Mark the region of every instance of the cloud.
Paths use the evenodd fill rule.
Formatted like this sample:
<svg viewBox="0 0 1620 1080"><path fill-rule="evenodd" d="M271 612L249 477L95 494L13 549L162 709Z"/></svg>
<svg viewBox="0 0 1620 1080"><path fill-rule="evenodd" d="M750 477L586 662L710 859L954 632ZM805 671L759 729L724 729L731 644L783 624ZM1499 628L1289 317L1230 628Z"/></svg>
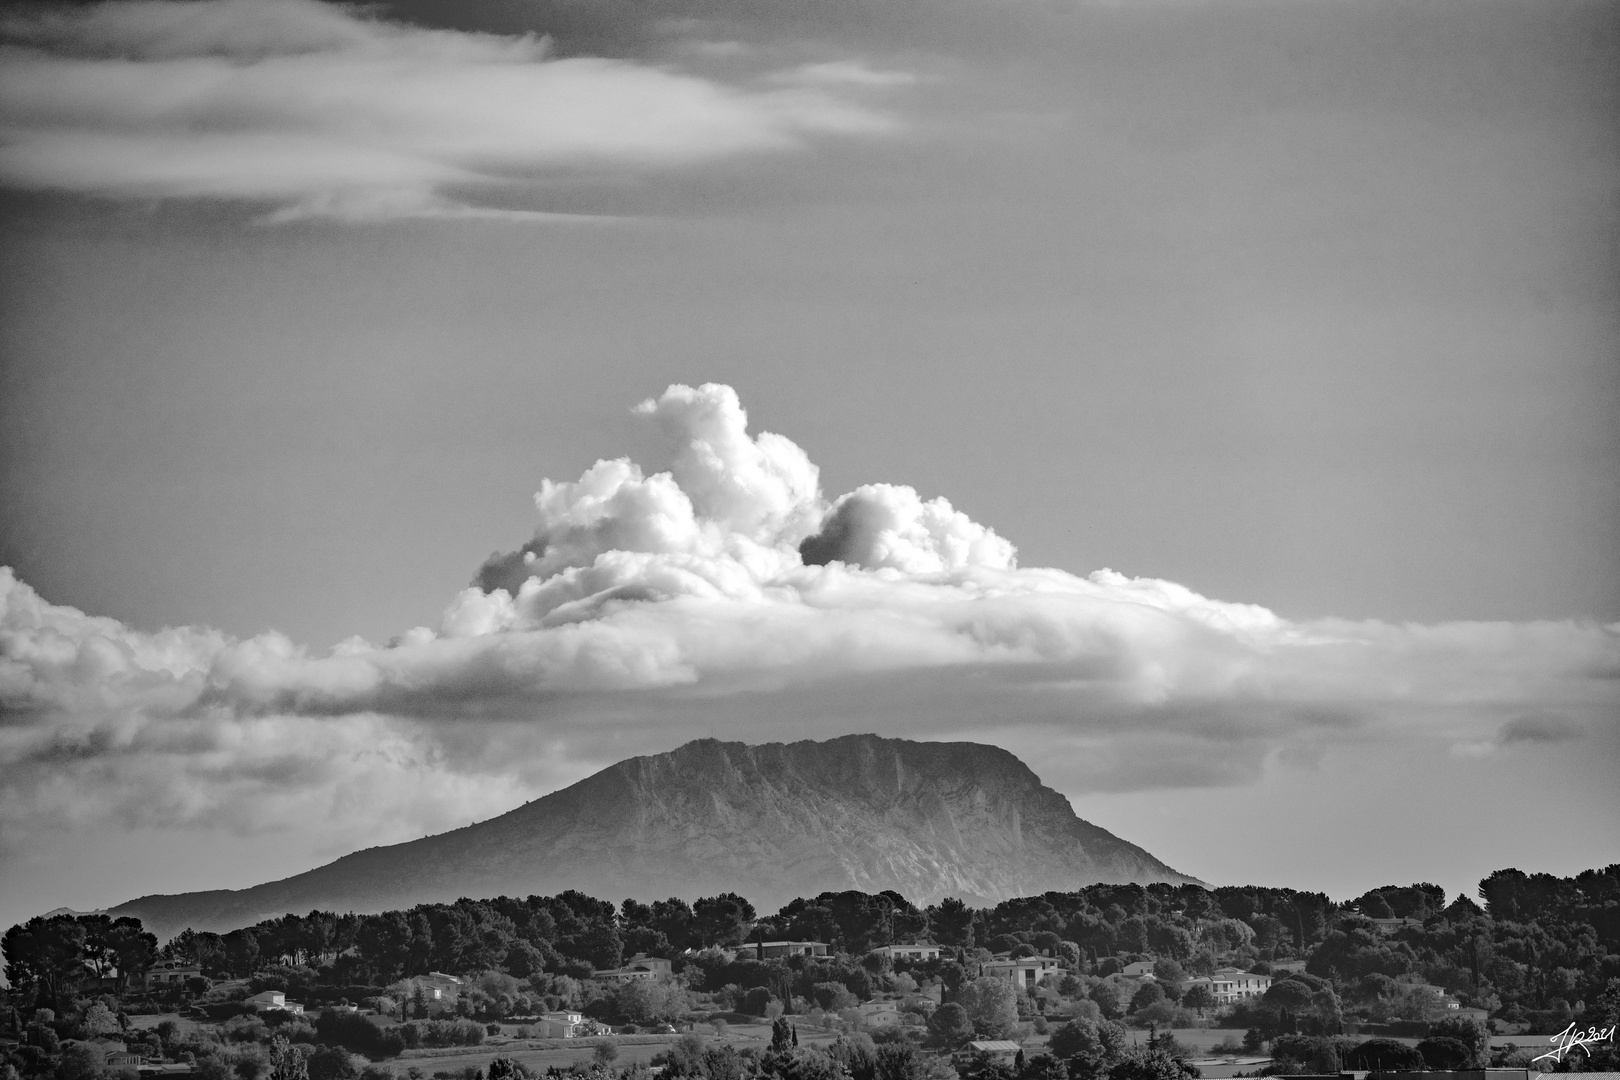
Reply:
<svg viewBox="0 0 1620 1080"><path fill-rule="evenodd" d="M888 87L908 85L917 82L917 75L907 72L877 69L853 60L842 60L806 64L778 74L775 78L778 82L808 85L833 85L875 87Z"/></svg>
<svg viewBox="0 0 1620 1080"><path fill-rule="evenodd" d="M850 80L730 85L663 67L593 57L552 58L545 39L420 28L312 0L116 0L95 5L8 15L0 23L0 179L11 186L118 197L211 198L270 204L282 218L311 215L357 218L502 212L487 201L531 178L582 169L654 170L684 167L740 154L792 150L816 135L869 136L894 130L893 118L842 94Z"/></svg>
<svg viewBox="0 0 1620 1080"><path fill-rule="evenodd" d="M542 482L533 537L489 558L433 625L410 629L383 646L353 639L320 656L275 633L239 640L199 627L143 632L46 601L4 569L0 579L0 849L90 822L200 823L252 831L296 806L331 808L348 798L338 833L371 843L413 823L426 831L505 808L591 766L709 734L758 742L875 730L891 735L992 740L1024 754L1037 771L1089 791L1214 787L1251 783L1276 762L1316 763L1332 745L1471 747L1565 740L1612 729L1620 708L1620 627L1577 622L1405 624L1327 619L1296 623L1258 606L1212 600L1170 581L1019 566L1013 544L947 502L899 485L871 484L829 500L806 453L783 435L749 432L746 412L729 386L674 386L635 409L669 439L668 468L650 473L627 459L599 461L574 482Z"/></svg>
<svg viewBox="0 0 1620 1080"><path fill-rule="evenodd" d="M1589 733L1588 724L1571 716L1555 714L1529 714L1515 718L1502 726L1498 738L1499 743L1505 746L1517 743L1563 743L1581 738Z"/></svg>

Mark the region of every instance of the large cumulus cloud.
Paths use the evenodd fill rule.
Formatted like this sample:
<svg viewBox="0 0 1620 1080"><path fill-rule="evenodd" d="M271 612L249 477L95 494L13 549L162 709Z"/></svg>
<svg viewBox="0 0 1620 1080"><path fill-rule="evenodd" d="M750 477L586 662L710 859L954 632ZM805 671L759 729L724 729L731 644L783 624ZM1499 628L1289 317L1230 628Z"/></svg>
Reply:
<svg viewBox="0 0 1620 1080"><path fill-rule="evenodd" d="M1028 755L1038 770L1098 789L1228 785L1250 781L1278 755L1306 758L1332 744L1425 741L1465 753L1520 754L1539 743L1611 738L1620 703L1620 627L1564 622L1407 626L1338 620L1289 621L1257 606L1216 601L1169 581L1018 566L1012 544L945 501L894 484L872 484L829 500L805 452L782 435L749 433L745 411L729 386L674 387L636 409L669 438L668 469L650 473L627 459L597 462L576 481L541 484L534 535L512 551L491 556L433 626L412 628L385 645L355 639L319 656L274 633L239 641L197 627L144 632L47 602L8 571L0 571L0 816L6 846L84 821L207 822L257 829L294 804L340 814L356 842L443 826L505 807L587 767L706 734L757 741L875 730L897 735L991 738Z"/></svg>
<svg viewBox="0 0 1620 1080"><path fill-rule="evenodd" d="M545 39L430 29L388 21L318 0L111 0L82 7L19 8L0 20L0 183L105 196L244 200L274 206L281 217L317 214L360 217L540 213L503 204L524 180L584 169L647 170L685 166L741 154L792 149L819 135L877 135L894 129L894 120L862 99L874 90L870 83L758 79L726 82L663 66L592 57L552 58Z"/></svg>

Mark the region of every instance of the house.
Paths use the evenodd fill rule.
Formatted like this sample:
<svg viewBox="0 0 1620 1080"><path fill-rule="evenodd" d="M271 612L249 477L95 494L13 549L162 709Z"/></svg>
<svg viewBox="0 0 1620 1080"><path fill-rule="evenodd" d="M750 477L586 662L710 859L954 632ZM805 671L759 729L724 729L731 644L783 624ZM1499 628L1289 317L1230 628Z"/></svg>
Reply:
<svg viewBox="0 0 1620 1080"><path fill-rule="evenodd" d="M554 1038L572 1038L581 1034L586 1021L582 1013L567 1011L545 1013L540 1019L540 1025L545 1029L543 1037Z"/></svg>
<svg viewBox="0 0 1620 1080"><path fill-rule="evenodd" d="M967 1068L982 1062L1012 1065L1021 1049L1018 1043L1006 1040L978 1040L970 1042L952 1055L953 1064Z"/></svg>
<svg viewBox="0 0 1620 1080"><path fill-rule="evenodd" d="M429 1001L453 1001L457 999L463 987L463 982L460 978L440 972L429 972L428 974L416 977L415 982L422 987Z"/></svg>
<svg viewBox="0 0 1620 1080"><path fill-rule="evenodd" d="M1146 978L1151 979L1155 978L1153 972L1155 961L1145 960L1133 962L1124 966L1120 974L1128 978Z"/></svg>
<svg viewBox="0 0 1620 1080"><path fill-rule="evenodd" d="M1223 967L1216 971L1210 981L1210 986L1217 1004L1228 1004L1238 1001L1263 996L1272 984L1271 976L1247 972L1235 967Z"/></svg>
<svg viewBox="0 0 1620 1080"><path fill-rule="evenodd" d="M1032 956L1019 959L994 959L982 965L982 975L1007 979L1019 987L1032 988L1060 969L1059 961L1051 957Z"/></svg>
<svg viewBox="0 0 1620 1080"><path fill-rule="evenodd" d="M887 956L892 960L911 960L922 961L939 959L941 955L941 946L929 943L920 943L905 945L889 945L876 948L873 952Z"/></svg>
<svg viewBox="0 0 1620 1080"><path fill-rule="evenodd" d="M753 950L757 959L766 959L793 956L827 956L829 947L826 943L809 941L762 941L742 946L739 950L739 955L745 955L747 951Z"/></svg>
<svg viewBox="0 0 1620 1080"><path fill-rule="evenodd" d="M115 1071L130 1069L138 1071L145 1061L145 1052L123 1050L108 1052L105 1057L104 1064L108 1070Z"/></svg>
<svg viewBox="0 0 1620 1080"><path fill-rule="evenodd" d="M672 976L672 962L667 959L637 954L618 968L594 972L594 977L605 981L619 983L635 981L668 981Z"/></svg>
<svg viewBox="0 0 1620 1080"><path fill-rule="evenodd" d="M1461 1003L1448 992L1445 988L1431 984L1414 984L1412 988L1432 997L1445 1008L1452 1011L1461 1011Z"/></svg>
<svg viewBox="0 0 1620 1080"><path fill-rule="evenodd" d="M175 961L156 964L144 974L144 985L149 986L183 985L191 979L203 977L199 965Z"/></svg>
<svg viewBox="0 0 1620 1080"><path fill-rule="evenodd" d="M298 1016L304 1012L304 1006L300 1003L287 1000L283 991L267 990L246 999L242 1003L256 1012L281 1010Z"/></svg>
<svg viewBox="0 0 1620 1080"><path fill-rule="evenodd" d="M893 1026L898 1024L900 1019L898 1003L893 1001L870 1001L860 1005L858 1010L863 1023L871 1027Z"/></svg>

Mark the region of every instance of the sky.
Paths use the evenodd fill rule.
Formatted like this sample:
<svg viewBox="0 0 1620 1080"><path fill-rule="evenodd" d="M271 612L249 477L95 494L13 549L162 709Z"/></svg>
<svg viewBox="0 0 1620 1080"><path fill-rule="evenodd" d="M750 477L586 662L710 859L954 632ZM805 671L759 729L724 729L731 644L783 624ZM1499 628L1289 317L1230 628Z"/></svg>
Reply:
<svg viewBox="0 0 1620 1080"><path fill-rule="evenodd" d="M152 892L252 885L338 856L491 817L622 758L709 736L755 742L866 732L1005 745L1092 820L1205 881L1314 888L1345 900L1378 885L1434 880L1455 894L1503 866L1567 873L1620 860L1620 473L1620 10L1586 0L849 0L806 6L738 0L403 0L357 8L304 0L117 0L8 8L0 18L0 920L65 906L88 910Z"/></svg>

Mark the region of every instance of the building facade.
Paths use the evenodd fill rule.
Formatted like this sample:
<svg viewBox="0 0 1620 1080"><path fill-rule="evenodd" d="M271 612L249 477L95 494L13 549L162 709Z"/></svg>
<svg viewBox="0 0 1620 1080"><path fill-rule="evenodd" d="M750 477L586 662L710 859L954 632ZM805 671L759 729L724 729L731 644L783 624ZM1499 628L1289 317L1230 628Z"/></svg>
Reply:
<svg viewBox="0 0 1620 1080"><path fill-rule="evenodd" d="M983 964L981 975L1006 979L1026 989L1035 987L1054 973L1061 970L1059 960L1050 957L1033 956L1017 959L995 959Z"/></svg>
<svg viewBox="0 0 1620 1080"><path fill-rule="evenodd" d="M872 951L888 956L892 960L913 960L922 961L939 959L942 951L940 946L930 943L904 945L889 945L880 947Z"/></svg>

